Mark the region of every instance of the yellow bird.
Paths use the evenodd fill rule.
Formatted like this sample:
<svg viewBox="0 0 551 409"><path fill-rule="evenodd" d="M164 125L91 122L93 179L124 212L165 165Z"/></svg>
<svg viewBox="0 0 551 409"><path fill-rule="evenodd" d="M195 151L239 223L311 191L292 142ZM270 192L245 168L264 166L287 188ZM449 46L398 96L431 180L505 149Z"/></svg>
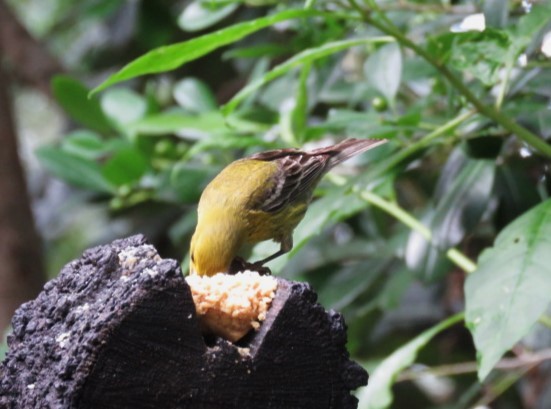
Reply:
<svg viewBox="0 0 551 409"><path fill-rule="evenodd" d="M253 264L258 269L265 263L291 250L293 246L292 232L305 215L315 187L325 173L335 166L353 156L385 143L387 140L361 139L346 139L340 143L306 152L295 149L285 149L262 152L233 162L221 171L208 185L203 192L198 205L198 221L191 243L191 274L205 275L210 276L220 272L227 273L242 247L271 239L280 244L280 250L268 257Z"/></svg>

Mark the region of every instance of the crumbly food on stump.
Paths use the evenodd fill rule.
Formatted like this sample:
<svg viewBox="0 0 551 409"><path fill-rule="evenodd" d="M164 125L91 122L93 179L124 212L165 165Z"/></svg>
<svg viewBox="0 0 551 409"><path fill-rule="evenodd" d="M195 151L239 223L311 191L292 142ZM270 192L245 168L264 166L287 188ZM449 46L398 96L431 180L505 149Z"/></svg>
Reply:
<svg viewBox="0 0 551 409"><path fill-rule="evenodd" d="M233 342L237 341L247 334L251 329L258 329L262 321L266 318L266 314L275 295L278 283L274 277L259 274L252 271L245 271L234 275L222 274L217 274L213 276L205 276L191 275L185 278L190 287L198 316L205 331L212 333Z"/></svg>

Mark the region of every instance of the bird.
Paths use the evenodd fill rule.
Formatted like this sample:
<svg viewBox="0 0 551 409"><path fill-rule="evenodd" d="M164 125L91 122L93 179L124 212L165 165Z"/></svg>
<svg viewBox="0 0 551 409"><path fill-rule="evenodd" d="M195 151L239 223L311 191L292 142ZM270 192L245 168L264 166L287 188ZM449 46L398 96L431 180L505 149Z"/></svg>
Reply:
<svg viewBox="0 0 551 409"><path fill-rule="evenodd" d="M351 157L386 143L385 139L363 139L349 138L333 145L307 151L291 148L273 150L257 153L230 163L206 186L201 195L197 210L197 222L190 246L190 275L210 276L220 273L227 273L240 267L269 273L269 269L263 268L264 264L290 251L293 246L293 231L305 215L315 188L325 174L332 168ZM270 239L280 244L280 249L269 257L254 263L248 263L238 256L242 248Z"/></svg>

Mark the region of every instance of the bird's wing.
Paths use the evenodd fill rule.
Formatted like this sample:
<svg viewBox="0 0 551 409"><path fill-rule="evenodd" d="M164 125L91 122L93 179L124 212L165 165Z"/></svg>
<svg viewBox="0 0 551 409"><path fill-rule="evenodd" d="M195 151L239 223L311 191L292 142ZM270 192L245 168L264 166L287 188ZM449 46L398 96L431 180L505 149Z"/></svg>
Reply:
<svg viewBox="0 0 551 409"><path fill-rule="evenodd" d="M251 156L251 159L277 162L278 167L278 171L274 176L274 182L269 190L260 199L257 204L258 209L268 212L276 212L282 209L284 206L297 200L308 200L315 185L325 172L327 162L329 155L313 155L293 149L283 149L280 150L264 152Z"/></svg>

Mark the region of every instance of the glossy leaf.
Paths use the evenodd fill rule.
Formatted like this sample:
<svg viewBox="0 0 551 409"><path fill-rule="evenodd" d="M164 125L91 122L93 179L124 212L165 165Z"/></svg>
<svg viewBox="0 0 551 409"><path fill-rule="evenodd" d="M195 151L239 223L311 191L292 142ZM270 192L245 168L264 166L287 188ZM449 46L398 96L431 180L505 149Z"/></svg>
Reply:
<svg viewBox="0 0 551 409"><path fill-rule="evenodd" d="M159 199L173 201L177 203L194 203L198 200L203 189L214 174L216 169L206 166L200 166L181 163L172 168L164 180L157 194Z"/></svg>
<svg viewBox="0 0 551 409"><path fill-rule="evenodd" d="M372 138L391 138L398 132L412 127L399 124L382 123L379 116L373 112L359 112L342 109L333 109L329 111L327 121L318 125L313 125L309 127L309 132L312 134L318 133L323 134L327 132L343 132L349 137L354 137L363 138L367 135Z"/></svg>
<svg viewBox="0 0 551 409"><path fill-rule="evenodd" d="M364 72L365 76L371 85L376 89L392 104L398 91L401 82L402 74L402 56L400 46L394 42L383 46L368 58L364 67Z"/></svg>
<svg viewBox="0 0 551 409"><path fill-rule="evenodd" d="M487 29L482 32L456 33L454 42L450 64L457 69L461 71L465 71L473 75L486 85L490 85L494 84L498 81L499 69L505 65L512 56L510 46L511 42L509 36L500 30L491 29Z"/></svg>
<svg viewBox="0 0 551 409"><path fill-rule="evenodd" d="M472 333L478 353L479 365L478 377L483 380L507 350L512 348L532 327L548 307L551 300L551 199L549 199L527 212L503 229L496 239L493 247L484 251L478 261L478 269L468 276L465 285L466 309L466 323Z"/></svg>
<svg viewBox="0 0 551 409"><path fill-rule="evenodd" d="M517 161L512 161L506 166L500 166L497 168L496 177L494 188L495 195L499 200L499 207L496 216L496 221L502 225L506 225L519 215L527 211L540 203L541 199L537 189L537 185L531 183L529 175L529 168L532 164L528 161L517 159Z"/></svg>
<svg viewBox="0 0 551 409"><path fill-rule="evenodd" d="M402 370L414 363L418 353L432 338L444 330L460 322L463 317L462 314L457 314L443 321L437 325L425 331L384 359L370 375L368 386L361 391L358 395L359 400L358 409L382 409L389 408L393 399L391 388L396 378Z"/></svg>
<svg viewBox="0 0 551 409"><path fill-rule="evenodd" d="M298 18L313 17L322 13L310 10L286 10L273 15L242 23L211 33L193 39L188 41L158 48L151 51L128 64L93 90L92 95L116 83L147 74L165 72L175 69L188 62L201 57L221 47L235 42L257 31L282 21Z"/></svg>
<svg viewBox="0 0 551 409"><path fill-rule="evenodd" d="M446 257L443 251L430 242L418 231L412 230L409 235L404 256L407 267L412 272L418 277L426 281L430 281L436 278L440 278L451 270L451 263ZM427 226L433 224L433 220L435 216L434 210L430 209L421 220L423 224Z"/></svg>
<svg viewBox="0 0 551 409"><path fill-rule="evenodd" d="M113 128L101 109L100 104L97 98L88 98L89 90L78 81L70 77L62 75L57 75L52 81L52 91L57 101L73 120L84 126L102 133L109 133Z"/></svg>
<svg viewBox="0 0 551 409"><path fill-rule="evenodd" d="M533 40L533 36L539 32L549 21L551 18L551 3L547 2L542 2L533 5L529 13L526 14L519 19L518 24L511 28L513 42L516 47L521 48L527 46Z"/></svg>
<svg viewBox="0 0 551 409"><path fill-rule="evenodd" d="M349 192L342 188L332 188L327 194L312 203L309 208L304 218L295 231L294 238L294 247L290 254L294 254L313 236L319 234L324 227L331 221L338 221L352 215L369 206L367 202L363 200L356 194Z"/></svg>
<svg viewBox="0 0 551 409"><path fill-rule="evenodd" d="M307 128L307 123L309 104L309 80L311 73L311 64L305 64L301 70L297 88L294 100L294 107L291 113L291 118L292 132L294 136L294 140L300 144L303 142L305 129Z"/></svg>
<svg viewBox="0 0 551 409"><path fill-rule="evenodd" d="M114 187L102 174L100 166L95 162L78 157L53 147L44 147L37 150L36 153L42 164L52 173L57 177L67 182L76 186L89 189L97 192L110 193L114 193Z"/></svg>
<svg viewBox="0 0 551 409"><path fill-rule="evenodd" d="M187 5L187 6L178 18L178 23L179 27L186 31L191 32L202 30L214 25L228 16L238 8L239 3L235 2L221 7L209 7L208 2L197 0Z"/></svg>
<svg viewBox="0 0 551 409"><path fill-rule="evenodd" d="M212 134L227 131L229 130L226 125L223 117L217 112L211 112L199 115L192 115L181 112L169 112L151 115L144 118L129 125L128 128L131 132L146 135L162 135L172 133L186 133L188 130L190 134L197 136Z"/></svg>
<svg viewBox="0 0 551 409"><path fill-rule="evenodd" d="M327 283L322 287L319 293L320 302L327 308L329 308L341 311L348 306L363 293L364 293L373 285L375 281L384 271L383 267L385 263L375 259L371 259L360 263L357 263L350 267L346 268L331 276Z"/></svg>
<svg viewBox="0 0 551 409"><path fill-rule="evenodd" d="M90 160L94 160L98 159L104 155L108 149L105 142L95 133L87 130L78 130L80 131L75 131L65 136L62 141L62 147L63 151L82 158Z"/></svg>
<svg viewBox="0 0 551 409"><path fill-rule="evenodd" d="M486 25L487 27L501 28L505 26L508 20L509 8L508 2L505 2L501 0L486 0L483 5L483 9Z"/></svg>
<svg viewBox="0 0 551 409"><path fill-rule="evenodd" d="M220 134L216 135L211 135L211 137L202 139L194 144L187 154L188 157L192 157L201 152L214 149L240 149L256 147L262 147L265 149L274 148L275 146L270 143L262 141L252 137L229 134Z"/></svg>
<svg viewBox="0 0 551 409"><path fill-rule="evenodd" d="M319 47L305 50L297 54L281 64L275 67L260 78L251 82L229 101L222 109L226 115L234 111L245 98L258 89L269 82L285 74L291 70L304 64L312 63L317 60L334 54L352 47L369 44L385 43L394 41L389 37L372 37L368 38L344 40L327 43Z"/></svg>
<svg viewBox="0 0 551 409"><path fill-rule="evenodd" d="M495 176L495 162L491 160L471 160L466 162L458 173L454 173L454 177L445 188L442 196L438 200L431 223L434 241L443 249L457 245L479 222L489 203ZM445 173L446 167L441 173Z"/></svg>
<svg viewBox="0 0 551 409"><path fill-rule="evenodd" d="M175 85L173 91L173 95L175 99L182 108L194 113L202 113L217 110L217 103L215 98L208 86L202 81L195 78L184 78Z"/></svg>
<svg viewBox="0 0 551 409"><path fill-rule="evenodd" d="M238 48L232 49L224 53L223 58L226 59L240 58L241 59L250 58L271 57L271 58L279 56L289 52L289 45L270 43L266 43L248 47Z"/></svg>
<svg viewBox="0 0 551 409"><path fill-rule="evenodd" d="M112 184L119 186L126 184L137 182L142 175L148 170L149 164L144 155L131 146L129 146L118 151L102 166L102 174Z"/></svg>
<svg viewBox="0 0 551 409"><path fill-rule="evenodd" d="M434 207L429 210L423 218L423 223L431 229L433 239L429 243L419 232L411 231L406 248L405 257L406 263L410 269L425 280L434 280L449 272L451 264L445 255L445 251L461 242L466 235L472 232L479 223L488 206L492 196L495 173L495 162L491 160L479 160L471 159L465 155L462 148L458 147L452 153L443 168L434 193Z"/></svg>
<svg viewBox="0 0 551 409"><path fill-rule="evenodd" d="M147 102L144 98L132 90L124 88L119 88L110 90L103 94L101 98L101 106L104 113L116 124L124 129L127 124L137 121L144 116L147 110Z"/></svg>

